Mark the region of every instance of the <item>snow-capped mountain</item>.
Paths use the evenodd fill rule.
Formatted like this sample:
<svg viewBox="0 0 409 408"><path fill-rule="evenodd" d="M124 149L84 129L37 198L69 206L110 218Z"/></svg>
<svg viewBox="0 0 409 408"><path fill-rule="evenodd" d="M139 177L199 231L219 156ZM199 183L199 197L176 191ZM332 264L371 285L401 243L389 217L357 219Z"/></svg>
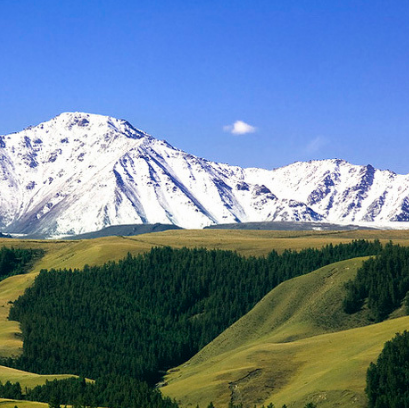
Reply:
<svg viewBox="0 0 409 408"><path fill-rule="evenodd" d="M285 221L374 222L409 221L409 177L375 169L371 166L356 166L340 160L301 162L273 170L251 168L247 169L213 162L188 154L133 127L126 121L99 115L80 113L63 113L52 120L16 133L0 137L0 229L16 233L74 234L97 230L110 225L144 223L174 224L186 228L200 228L212 224L255 221Z"/></svg>

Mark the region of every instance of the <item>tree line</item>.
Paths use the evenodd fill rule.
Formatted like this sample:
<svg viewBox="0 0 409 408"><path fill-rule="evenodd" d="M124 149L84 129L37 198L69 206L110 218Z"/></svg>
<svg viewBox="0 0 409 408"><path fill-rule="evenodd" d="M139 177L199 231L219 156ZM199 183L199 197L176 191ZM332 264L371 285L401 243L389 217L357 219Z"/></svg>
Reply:
<svg viewBox="0 0 409 408"><path fill-rule="evenodd" d="M306 249L298 252L287 250L280 254L273 251L266 257L243 257L234 252L220 250L156 248L145 254L136 256L129 255L123 260L93 267L86 266L82 269L41 271L34 283L11 307L9 319L20 321L24 339L23 353L19 358L2 361L7 365L35 373L70 373L97 380L111 381L115 384L116 378L155 384L166 370L187 360L247 312L272 289L283 281L312 271L331 263L360 256L375 255L383 251L379 241L371 242L359 240L347 244L329 245L319 249ZM143 390L146 385L141 385L138 389Z"/></svg>
<svg viewBox="0 0 409 408"><path fill-rule="evenodd" d="M379 322L387 318L390 313L401 306L409 289L409 248L390 243L386 244L383 250L377 257L371 258L363 263L362 267L359 269L355 278L346 284L346 288L347 292L343 304L345 312L352 314L360 310L365 303L371 312L371 316L374 321Z"/></svg>
<svg viewBox="0 0 409 408"><path fill-rule="evenodd" d="M160 392L156 389L147 388L146 384L141 383L134 380L116 377L113 381L105 378L101 378L94 382L87 381L83 378L73 378L68 379L48 381L43 385L36 386L32 389L28 388L23 392L20 384L7 382L3 385L0 381L0 398L7 398L21 400L35 401L48 403L50 408L59 408L63 405L65 406L70 405L74 408L97 408L98 406L111 407L118 407L139 408L143 407L156 408L178 408L177 403L169 398L163 398ZM243 408L242 404L237 405L230 402L227 408ZM303 408L316 408L315 403L309 402ZM266 407L264 404L260 408L277 408L273 403L269 403ZM214 404L210 402L207 408L215 408ZM285 404L281 408L288 408ZM196 408L200 408L197 404Z"/></svg>
<svg viewBox="0 0 409 408"><path fill-rule="evenodd" d="M40 385L33 388L28 388L22 389L20 384L7 382L3 385L0 381L0 398L7 398L19 400L24 400L48 403L51 408L57 408L61 406L71 405L75 408L83 408L87 407L91 408L102 407L118 407L139 408L143 407L158 408L178 408L178 404L174 401L167 397L163 397L158 390L150 387L146 383L127 377L116 376L111 378L101 377L94 382L87 381L83 378L72 378L60 380L46 381L45 385Z"/></svg>
<svg viewBox="0 0 409 408"><path fill-rule="evenodd" d="M381 250L380 242L355 241L349 244L330 245L320 250L308 249L298 252L288 250L280 255L273 251L265 258L243 257L233 252L220 250L156 248L145 254L134 257L129 255L123 260L93 267L85 266L83 270L41 271L34 284L11 307L9 319L20 321L24 339L23 355L10 363L19 369L41 373L72 373L90 378L113 374L124 374L153 383L159 379L163 371L187 360L247 312L265 295L282 281L306 273L333 262L348 258L377 253Z"/></svg>
<svg viewBox="0 0 409 408"><path fill-rule="evenodd" d="M366 392L369 402L369 408L401 408L409 406L409 332L405 331L402 333L398 333L392 340L387 342L378 358L376 363L371 363L367 373L367 381Z"/></svg>
<svg viewBox="0 0 409 408"><path fill-rule="evenodd" d="M13 275L22 274L28 271L31 267L34 261L38 259L43 255L44 251L39 249L31 249L9 248L4 246L0 248L0 281L8 277Z"/></svg>

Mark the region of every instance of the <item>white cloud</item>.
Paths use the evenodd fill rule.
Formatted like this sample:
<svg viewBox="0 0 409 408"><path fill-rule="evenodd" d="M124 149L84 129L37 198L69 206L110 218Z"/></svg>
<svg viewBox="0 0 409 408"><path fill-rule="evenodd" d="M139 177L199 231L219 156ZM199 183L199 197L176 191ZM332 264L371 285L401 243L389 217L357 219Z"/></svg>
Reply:
<svg viewBox="0 0 409 408"><path fill-rule="evenodd" d="M318 151L329 142L324 138L320 136L318 136L310 141L306 147L306 152L310 153L314 153Z"/></svg>
<svg viewBox="0 0 409 408"><path fill-rule="evenodd" d="M257 129L257 128L246 123L242 121L238 120L232 125L228 125L223 127L224 132L229 132L236 135L241 135L249 133L254 133Z"/></svg>

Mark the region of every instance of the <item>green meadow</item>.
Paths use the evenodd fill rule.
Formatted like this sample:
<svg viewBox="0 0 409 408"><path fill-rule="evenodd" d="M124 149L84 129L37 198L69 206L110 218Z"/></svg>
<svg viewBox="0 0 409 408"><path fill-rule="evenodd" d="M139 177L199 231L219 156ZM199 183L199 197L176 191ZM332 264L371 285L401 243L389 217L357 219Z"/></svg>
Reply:
<svg viewBox="0 0 409 408"><path fill-rule="evenodd" d="M183 407L199 405L204 408L211 400L217 407L227 406L230 401L252 407L273 402L276 406L303 407L306 402L313 401L320 407L349 407L352 403L357 407L365 407L365 373L370 362L376 359L386 341L392 338L395 333L409 327L409 318L398 311L391 320L375 325L371 323L365 310L355 315L345 315L341 306L345 282L353 277L363 259L355 259L327 266L307 275L284 282L272 291L247 314L208 345L189 361L169 371L165 379L167 385L161 388L163 394L176 399ZM318 248L328 244L346 243L354 239L378 239L385 243L390 241L409 246L409 231L381 231L369 230L347 231L281 231L174 230L131 237L111 237L77 241L56 240L52 241L1 239L0 245L27 248L41 248L46 252L29 273L10 277L0 282L0 357L18 356L22 351L22 340L18 323L7 320L10 306L32 283L41 269L60 268L80 268L86 265L100 265L108 261L122 259L128 252L134 255L162 246L232 250L246 256L263 256L274 250L281 252L286 249L298 250L309 247ZM0 366L0 381L19 381L23 387L32 387L54 378L66 378L70 375L52 375L42 376ZM36 407L44 404L0 400L0 407Z"/></svg>
<svg viewBox="0 0 409 408"><path fill-rule="evenodd" d="M47 408L48 404L44 403L28 401L19 401L7 399L0 398L0 408L13 408L17 406L19 408Z"/></svg>
<svg viewBox="0 0 409 408"><path fill-rule="evenodd" d="M342 309L344 283L353 277L363 259L354 259L329 265L312 273L286 281L270 292L248 313L187 362L168 372L162 392L180 402L182 406L206 406L211 401L217 406L225 406L232 400L237 404L249 406L273 403L280 408L284 403L289 407L302 407L308 402L313 401L320 407L365 407L365 375L370 362L376 360L385 342L393 337L396 332L409 328L409 317L403 316L377 324L371 325L365 310L355 315L346 315Z"/></svg>

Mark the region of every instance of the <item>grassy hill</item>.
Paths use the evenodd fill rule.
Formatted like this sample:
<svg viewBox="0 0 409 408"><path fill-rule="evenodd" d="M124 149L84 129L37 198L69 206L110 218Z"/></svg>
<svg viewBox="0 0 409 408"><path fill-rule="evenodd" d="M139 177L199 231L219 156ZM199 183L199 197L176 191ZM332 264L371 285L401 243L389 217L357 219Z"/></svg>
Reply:
<svg viewBox="0 0 409 408"><path fill-rule="evenodd" d="M13 408L17 406L19 408L48 408L49 405L45 403L36 402L28 401L19 401L7 399L0 398L0 407L3 408Z"/></svg>
<svg viewBox="0 0 409 408"><path fill-rule="evenodd" d="M319 364L311 363L311 356L323 355L319 348L321 343L330 351L325 336L342 336L338 333L326 334L367 323L365 312L355 317L340 316L341 311L334 299L339 297L331 287L341 288L343 280L354 273L359 261L354 261L346 266L328 267L310 275L287 282L276 289L277 294L271 302L264 300L251 312L213 342L186 365L169 376L169 386L163 388L164 393L178 398L186 405L196 400L203 405L210 400L223 403L229 402L231 393L235 402L257 396L257 402L273 400L277 405L309 397L317 390L320 383L315 381L321 370L332 364L330 359ZM337 244L355 239L379 239L384 242L392 240L403 245L409 245L409 231L248 231L208 230L176 230L129 237L108 237L89 240L71 241L52 241L0 239L0 245L27 248L43 248L47 254L35 264L30 274L14 276L0 282L0 358L21 354L22 341L18 324L7 320L11 302L18 298L32 283L39 271L44 268L81 268L84 264L100 265L107 261L122 259L128 252L136 254L148 251L154 246L201 247L234 250L244 255L262 256L274 249L280 252L288 248L298 250L309 247L319 248L329 243ZM363 333L351 334L353 338L367 340L373 335L376 343L367 347L356 375L356 384L341 386L334 380L331 388L324 392L328 401L349 401L350 397L361 401L366 367L379 353L384 343L409 322L403 318L381 324L363 328ZM17 381L32 386L60 376L43 376L22 372L12 372L0 366L0 381ZM341 337L335 337L332 341L340 347L345 344ZM370 328L379 327L377 335L364 331ZM332 311L323 319L322 309ZM183 391L184 387L191 390L188 397ZM8 402L0 401L1 406L8 407ZM341 351L336 351L340 359L344 358ZM306 381L311 386L301 385L300 381ZM215 359L218 363L205 366ZM24 402L22 406L33 406L28 402ZM313 275L315 282L308 285ZM262 384L262 392L256 384Z"/></svg>
<svg viewBox="0 0 409 408"><path fill-rule="evenodd" d="M25 387L32 388L36 386L36 385L43 384L48 380L50 381L54 379L64 379L69 378L74 376L70 375L42 375L36 374L14 369L8 367L0 366L0 380L3 384L7 381L14 383L19 382L24 390Z"/></svg>
<svg viewBox="0 0 409 408"><path fill-rule="evenodd" d="M274 249L278 252L288 249L298 250L306 248L319 248L330 243L336 244L349 242L355 239L379 240L385 243L391 240L402 245L409 246L409 230L363 230L341 231L279 231L247 230L208 230L172 230L129 237L119 236L74 241L54 240L32 240L0 238L0 245L28 248L40 248L46 250L46 255L34 267L34 271L44 268L82 267L86 262L90 265L98 265L110 260L122 259L129 251L133 254L145 252L155 246L171 246L177 248L186 247L190 248L201 247L236 251L245 256L264 256Z"/></svg>
<svg viewBox="0 0 409 408"><path fill-rule="evenodd" d="M226 406L230 402L250 407L273 402L278 408L285 404L289 407L303 407L306 402L313 401L320 407L365 407L364 391L366 370L370 362L376 360L385 342L393 337L396 332L409 328L409 317L401 317L378 324L359 327L370 323L365 310L354 316L347 315L342 311L343 284L353 276L363 260L355 259L327 266L307 275L284 282L272 291L250 312L229 328L188 362L170 371L164 381L168 384L161 389L163 393L181 402L182 406L206 406L212 400L216 406Z"/></svg>
<svg viewBox="0 0 409 408"><path fill-rule="evenodd" d="M31 285L37 274L41 269L60 268L82 268L84 264L95 265L101 265L110 260L119 260L126 256L129 251L133 255L148 251L155 246L171 246L176 248L187 247L202 247L236 251L246 256L264 256L274 249L279 252L285 249L299 250L310 247L319 248L331 242L335 244L349 242L354 239L372 239L379 238L382 242L387 242L392 239L397 243L404 245L409 245L409 231L377 231L367 230L345 231L247 231L237 230L233 231L225 230L174 230L142 235L132 237L107 237L95 239L74 241L46 240L0 239L0 246L23 248L42 248L46 255L35 264L30 274L16 276L0 282L0 358L20 354L23 340L18 336L20 332L17 323L7 321L11 301L15 300Z"/></svg>
<svg viewBox="0 0 409 408"><path fill-rule="evenodd" d="M0 357L9 357L18 354L22 351L22 340L18 323L7 320L10 305L9 301L15 299L24 292L24 291L33 281L36 274L30 274L13 276L0 282ZM48 380L72 377L72 375L40 375L6 367L0 365L0 380L3 384L8 381L13 382L20 382L22 388L27 387L32 387L43 384ZM19 402L4 399L0 399L0 408L13 408L17 404L19 408L42 408L49 405L27 401Z"/></svg>

